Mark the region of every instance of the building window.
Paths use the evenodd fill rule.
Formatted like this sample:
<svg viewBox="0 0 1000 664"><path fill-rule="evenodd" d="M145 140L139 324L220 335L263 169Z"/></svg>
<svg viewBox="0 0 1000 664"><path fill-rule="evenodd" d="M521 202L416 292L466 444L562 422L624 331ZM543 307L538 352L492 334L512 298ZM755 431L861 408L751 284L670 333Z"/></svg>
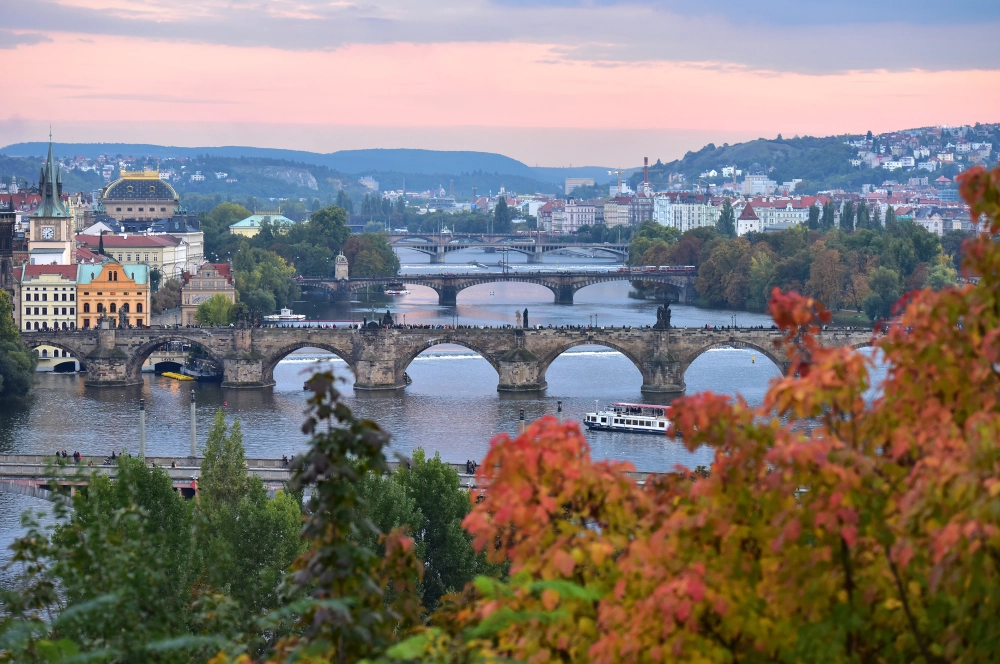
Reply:
<svg viewBox="0 0 1000 664"><path fill-rule="evenodd" d="M41 352L41 357L44 358L48 358L48 351L47 349L43 349Z"/></svg>
<svg viewBox="0 0 1000 664"><path fill-rule="evenodd" d="M31 329L31 322L26 322L25 325L26 325L25 329L30 331Z"/></svg>
<svg viewBox="0 0 1000 664"><path fill-rule="evenodd" d="M42 296L42 301L47 301L47 294L43 293Z"/></svg>
<svg viewBox="0 0 1000 664"><path fill-rule="evenodd" d="M150 254L146 253L144 255L144 262L148 263L149 261L149 255Z"/></svg>
<svg viewBox="0 0 1000 664"><path fill-rule="evenodd" d="M85 328L89 328L90 326L90 319L88 318L84 318L83 321L83 325Z"/></svg>
<svg viewBox="0 0 1000 664"><path fill-rule="evenodd" d="M36 320L34 323L34 330L37 331L40 329L39 324Z"/></svg>
<svg viewBox="0 0 1000 664"><path fill-rule="evenodd" d="M97 303L96 308L97 313L101 313L104 311L104 307L103 303L98 302L100 303Z"/></svg>
<svg viewBox="0 0 1000 664"><path fill-rule="evenodd" d="M83 312L86 313L90 313L90 303L84 303L83 308Z"/></svg>
<svg viewBox="0 0 1000 664"><path fill-rule="evenodd" d="M122 261L123 257L123 254L120 253L117 255L118 261Z"/></svg>
<svg viewBox="0 0 1000 664"><path fill-rule="evenodd" d="M120 311L126 312L126 314L129 310L129 306L127 302L121 306ZM114 307L114 305L111 306Z"/></svg>
<svg viewBox="0 0 1000 664"><path fill-rule="evenodd" d="M71 293L69 295L69 301L71 301L71 302L75 301L75 294Z"/></svg>
<svg viewBox="0 0 1000 664"><path fill-rule="evenodd" d="M165 207L161 207L161 212L166 212L166 208Z"/></svg>
<svg viewBox="0 0 1000 664"><path fill-rule="evenodd" d="M74 307L70 307L69 312L70 315L75 315L75 309Z"/></svg>
<svg viewBox="0 0 1000 664"><path fill-rule="evenodd" d="M138 210L139 212L143 212L144 210L144 208L143 207L139 207Z"/></svg>
<svg viewBox="0 0 1000 664"><path fill-rule="evenodd" d="M132 258L132 254L128 253L126 255L126 260L129 262L131 262Z"/></svg>
<svg viewBox="0 0 1000 664"><path fill-rule="evenodd" d="M115 303L111 303L110 306L110 313L116 313L116 305Z"/></svg>
<svg viewBox="0 0 1000 664"><path fill-rule="evenodd" d="M42 315L48 315L47 312L47 307L43 307L42 310Z"/></svg>
<svg viewBox="0 0 1000 664"><path fill-rule="evenodd" d="M132 212L134 210L130 207L128 208L127 209L128 212Z"/></svg>
<svg viewBox="0 0 1000 664"><path fill-rule="evenodd" d="M75 328L75 322L70 322L69 324L69 328L70 330L74 330Z"/></svg>
<svg viewBox="0 0 1000 664"><path fill-rule="evenodd" d="M137 303L136 313L142 313L143 311L143 307L142 303Z"/></svg>
<svg viewBox="0 0 1000 664"><path fill-rule="evenodd" d="M122 208L121 207L117 207L116 210L117 212L121 212L122 210Z"/></svg>

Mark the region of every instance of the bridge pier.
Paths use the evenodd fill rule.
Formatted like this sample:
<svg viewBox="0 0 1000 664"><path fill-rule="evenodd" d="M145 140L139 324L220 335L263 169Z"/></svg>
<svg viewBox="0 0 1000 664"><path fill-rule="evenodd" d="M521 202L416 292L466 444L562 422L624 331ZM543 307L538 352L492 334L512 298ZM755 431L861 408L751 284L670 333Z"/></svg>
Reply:
<svg viewBox="0 0 1000 664"><path fill-rule="evenodd" d="M455 286L447 285L437 290L439 298L439 306L453 307L457 306L457 294L458 290Z"/></svg>
<svg viewBox="0 0 1000 664"><path fill-rule="evenodd" d="M572 285L565 284L560 286L555 291L555 304L566 305L573 305L574 301L574 296L575 290Z"/></svg>
<svg viewBox="0 0 1000 664"><path fill-rule="evenodd" d="M129 381L128 362L129 358L127 354L116 346L116 332L107 321L102 321L102 327L98 331L98 346L86 356L87 375L85 385L92 387L122 387L140 382L135 380Z"/></svg>
<svg viewBox="0 0 1000 664"><path fill-rule="evenodd" d="M543 254L539 251L526 254L527 256L527 264L539 264L543 263Z"/></svg>
<svg viewBox="0 0 1000 664"><path fill-rule="evenodd" d="M655 359L643 362L642 372L643 376L643 382L641 389L642 394L661 395L674 395L683 394L687 388L684 379L685 367L677 359L669 360Z"/></svg>
<svg viewBox="0 0 1000 664"><path fill-rule="evenodd" d="M497 391L502 392L536 392L546 389L547 384L544 378L544 369L539 358L530 351L522 347L518 347L507 352L499 357L499 381Z"/></svg>
<svg viewBox="0 0 1000 664"><path fill-rule="evenodd" d="M429 254L430 256L430 264L445 264L445 254L442 247L437 247L434 253Z"/></svg>

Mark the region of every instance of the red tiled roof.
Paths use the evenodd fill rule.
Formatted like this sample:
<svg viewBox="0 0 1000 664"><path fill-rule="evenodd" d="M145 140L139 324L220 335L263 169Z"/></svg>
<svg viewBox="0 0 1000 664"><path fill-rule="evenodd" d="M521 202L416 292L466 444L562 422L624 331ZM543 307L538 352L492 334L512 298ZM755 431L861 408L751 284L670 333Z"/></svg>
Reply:
<svg viewBox="0 0 1000 664"><path fill-rule="evenodd" d="M752 204L748 202L743 209L738 219L741 220L758 220L759 222L759 218L754 212Z"/></svg>
<svg viewBox="0 0 1000 664"><path fill-rule="evenodd" d="M107 258L85 247L77 247L76 252L76 259L77 263L101 262Z"/></svg>
<svg viewBox="0 0 1000 664"><path fill-rule="evenodd" d="M104 234L104 248L134 248L158 246L178 246L181 241L176 237L169 235L130 235L126 237L115 235ZM100 243L101 236L80 234L76 236L76 241L87 246L97 247Z"/></svg>
<svg viewBox="0 0 1000 664"><path fill-rule="evenodd" d="M57 274L69 280L76 281L77 271L76 265L25 265L23 268L23 273L17 273L22 279L26 280L39 277L43 275L52 275Z"/></svg>

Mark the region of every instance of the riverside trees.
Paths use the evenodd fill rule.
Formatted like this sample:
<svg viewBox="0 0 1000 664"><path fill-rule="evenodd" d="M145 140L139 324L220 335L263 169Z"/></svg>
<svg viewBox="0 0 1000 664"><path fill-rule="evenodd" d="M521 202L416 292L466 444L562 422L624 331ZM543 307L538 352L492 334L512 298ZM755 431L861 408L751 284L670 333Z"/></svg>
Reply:
<svg viewBox="0 0 1000 664"><path fill-rule="evenodd" d="M7 291L0 289L0 400L8 402L28 394L32 384L33 376L37 363L37 357L33 351L25 347L21 342L18 329L14 322L11 299Z"/></svg>

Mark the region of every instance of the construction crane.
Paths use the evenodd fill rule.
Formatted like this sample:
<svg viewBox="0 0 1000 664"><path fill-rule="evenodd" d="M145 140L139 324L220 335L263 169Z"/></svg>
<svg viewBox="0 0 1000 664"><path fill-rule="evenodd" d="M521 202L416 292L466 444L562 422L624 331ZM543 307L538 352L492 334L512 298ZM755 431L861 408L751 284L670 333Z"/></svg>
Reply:
<svg viewBox="0 0 1000 664"><path fill-rule="evenodd" d="M617 195L622 195L622 180L623 176L627 176L632 169L620 169L615 170L611 170L607 171L608 175L617 175Z"/></svg>

